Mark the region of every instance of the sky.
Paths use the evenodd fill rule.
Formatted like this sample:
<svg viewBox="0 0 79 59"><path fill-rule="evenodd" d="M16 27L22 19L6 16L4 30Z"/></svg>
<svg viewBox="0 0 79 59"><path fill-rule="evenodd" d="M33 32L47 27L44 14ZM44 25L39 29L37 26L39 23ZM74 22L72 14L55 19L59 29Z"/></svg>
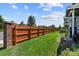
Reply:
<svg viewBox="0 0 79 59"><path fill-rule="evenodd" d="M36 25L38 26L39 25L44 25L49 26L53 24L57 27L60 25L63 26L64 24L64 17L66 13L66 9L68 8L70 4L68 3L0 3L0 15L2 15L5 21L12 21L12 20L17 23L19 24L22 20L26 25L27 23L28 17L31 15L35 17L36 21Z"/></svg>

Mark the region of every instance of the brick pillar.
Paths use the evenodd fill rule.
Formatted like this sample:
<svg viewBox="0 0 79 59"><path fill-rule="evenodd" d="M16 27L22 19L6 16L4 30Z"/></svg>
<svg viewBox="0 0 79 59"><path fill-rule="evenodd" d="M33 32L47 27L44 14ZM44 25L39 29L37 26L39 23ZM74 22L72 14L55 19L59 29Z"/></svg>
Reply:
<svg viewBox="0 0 79 59"><path fill-rule="evenodd" d="M4 48L8 48L12 46L12 23L6 22L4 22Z"/></svg>

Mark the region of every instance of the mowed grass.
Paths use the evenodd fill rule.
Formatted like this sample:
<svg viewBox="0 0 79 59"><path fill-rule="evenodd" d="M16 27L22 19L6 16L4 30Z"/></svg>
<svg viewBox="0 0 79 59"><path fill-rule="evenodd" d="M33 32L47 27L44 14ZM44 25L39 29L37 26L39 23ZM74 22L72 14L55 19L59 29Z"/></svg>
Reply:
<svg viewBox="0 0 79 59"><path fill-rule="evenodd" d="M10 48L9 49L1 50L0 53L1 56L53 56L57 55L57 50L59 43L59 39L60 35L59 32L53 32L48 34L32 39L27 41L24 41L24 42L17 44L17 45Z"/></svg>
<svg viewBox="0 0 79 59"><path fill-rule="evenodd" d="M0 29L0 32L4 31L2 30L4 29Z"/></svg>

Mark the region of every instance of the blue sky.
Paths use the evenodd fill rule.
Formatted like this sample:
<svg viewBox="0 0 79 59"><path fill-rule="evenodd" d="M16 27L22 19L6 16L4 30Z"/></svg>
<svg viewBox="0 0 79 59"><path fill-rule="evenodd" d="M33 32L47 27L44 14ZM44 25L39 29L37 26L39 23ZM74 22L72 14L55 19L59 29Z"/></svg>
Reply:
<svg viewBox="0 0 79 59"><path fill-rule="evenodd" d="M28 17L31 15L35 16L37 26L38 25L47 25L48 26L54 24L56 26L62 25L63 27L64 20L63 22L63 17L65 14L66 8L71 4L67 3L62 4L64 3L60 4L61 3L13 3L15 4L9 3L0 3L0 16L1 14L6 21L11 21L12 20L17 23L21 23L19 22L24 21L24 23L27 23Z"/></svg>

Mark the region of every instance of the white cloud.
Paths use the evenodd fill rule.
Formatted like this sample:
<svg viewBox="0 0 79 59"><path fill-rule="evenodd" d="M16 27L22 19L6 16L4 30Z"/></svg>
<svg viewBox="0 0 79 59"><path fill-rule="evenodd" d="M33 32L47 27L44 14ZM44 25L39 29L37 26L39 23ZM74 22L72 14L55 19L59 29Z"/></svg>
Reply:
<svg viewBox="0 0 79 59"><path fill-rule="evenodd" d="M50 11L51 9L51 8L55 7L59 7L63 8L63 4L57 3L40 3L39 9L40 8L41 8L45 11Z"/></svg>
<svg viewBox="0 0 79 59"><path fill-rule="evenodd" d="M14 22L14 19L6 16L3 16L3 18L5 21L9 21L9 23L12 19Z"/></svg>
<svg viewBox="0 0 79 59"><path fill-rule="evenodd" d="M11 5L12 8L17 10L19 8L17 6L13 4L14 5Z"/></svg>
<svg viewBox="0 0 79 59"><path fill-rule="evenodd" d="M28 13L23 15L28 19L28 17L32 14Z"/></svg>
<svg viewBox="0 0 79 59"><path fill-rule="evenodd" d="M28 6L24 5L24 7L27 11L29 9Z"/></svg>
<svg viewBox="0 0 79 59"><path fill-rule="evenodd" d="M49 23L53 22L51 23L57 26L61 25L62 26L63 26L65 13L63 12L57 11L52 12L51 14L42 16L42 20L50 20L47 22L52 21Z"/></svg>
<svg viewBox="0 0 79 59"><path fill-rule="evenodd" d="M8 20L9 18L5 16L3 16L4 20Z"/></svg>
<svg viewBox="0 0 79 59"><path fill-rule="evenodd" d="M34 16L37 16L37 13L34 13Z"/></svg>
<svg viewBox="0 0 79 59"><path fill-rule="evenodd" d="M36 17L37 15L37 13L32 14L28 13L24 15L28 17L31 15Z"/></svg>
<svg viewBox="0 0 79 59"><path fill-rule="evenodd" d="M63 8L63 5L59 3L52 3L47 5L50 7L59 7Z"/></svg>
<svg viewBox="0 0 79 59"><path fill-rule="evenodd" d="M43 8L43 11L51 11L51 9L49 8Z"/></svg>
<svg viewBox="0 0 79 59"><path fill-rule="evenodd" d="M42 19L49 20L56 20L60 19L64 17L65 13L59 12L54 11L54 13L53 11L50 15L42 16Z"/></svg>

